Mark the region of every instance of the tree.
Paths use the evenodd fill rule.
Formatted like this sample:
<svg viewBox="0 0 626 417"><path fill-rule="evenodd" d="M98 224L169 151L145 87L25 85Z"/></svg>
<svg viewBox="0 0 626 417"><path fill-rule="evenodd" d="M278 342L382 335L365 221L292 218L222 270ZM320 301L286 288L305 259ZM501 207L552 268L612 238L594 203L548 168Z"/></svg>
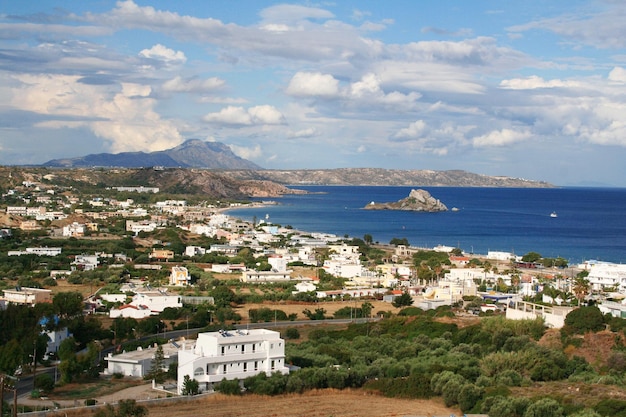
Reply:
<svg viewBox="0 0 626 417"><path fill-rule="evenodd" d="M118 404L117 409L110 404L106 404L105 406L100 408L94 413L94 417L143 417L148 415L148 409L145 407L137 404L135 400L131 399L121 399Z"/></svg>
<svg viewBox="0 0 626 417"><path fill-rule="evenodd" d="M580 306L585 297L589 292L590 287L590 283L585 276L579 275L574 279L574 286L572 287L572 291L575 295L578 301L578 305Z"/></svg>
<svg viewBox="0 0 626 417"><path fill-rule="evenodd" d="M62 317L66 318L78 316L82 314L83 308L83 301L81 293L77 292L60 292L55 294L53 298L53 305L57 313Z"/></svg>
<svg viewBox="0 0 626 417"><path fill-rule="evenodd" d="M35 388L47 393L51 392L54 388L55 384L53 378L50 374L45 373L37 375L35 379L34 384Z"/></svg>
<svg viewBox="0 0 626 417"><path fill-rule="evenodd" d="M407 292L403 292L400 296L396 297L392 302L392 305L397 308L405 306L411 306L413 303L413 299L411 295Z"/></svg>
<svg viewBox="0 0 626 417"><path fill-rule="evenodd" d="M522 256L522 261L525 262L533 263L538 261L542 258L541 254L532 251Z"/></svg>
<svg viewBox="0 0 626 417"><path fill-rule="evenodd" d="M190 378L189 375L185 375L184 378L182 391L182 395L197 395L199 392L199 384L197 380L193 379Z"/></svg>
<svg viewBox="0 0 626 417"><path fill-rule="evenodd" d="M589 331L598 331L605 328L604 317L598 307L594 306L584 306L570 312L566 317L564 321L565 325L562 331L571 334L583 334Z"/></svg>
<svg viewBox="0 0 626 417"><path fill-rule="evenodd" d="M524 417L561 417L565 415L563 409L557 401L553 399L549 398L543 398L529 405L524 414Z"/></svg>
<svg viewBox="0 0 626 417"><path fill-rule="evenodd" d="M410 246L409 242L407 238L397 238L395 237L390 240L390 245L397 246L401 245L406 246Z"/></svg>
<svg viewBox="0 0 626 417"><path fill-rule="evenodd" d="M155 352L154 357L152 361L150 371L146 375L144 379L151 379L158 383L164 383L167 372L163 369L165 360L164 353L162 345L158 345Z"/></svg>
<svg viewBox="0 0 626 417"><path fill-rule="evenodd" d="M373 242L373 238L371 234L365 234L363 238L364 242L369 245L371 245Z"/></svg>
<svg viewBox="0 0 626 417"><path fill-rule="evenodd" d="M373 306L370 302L365 302L361 304L361 309L363 317L368 318L370 317Z"/></svg>

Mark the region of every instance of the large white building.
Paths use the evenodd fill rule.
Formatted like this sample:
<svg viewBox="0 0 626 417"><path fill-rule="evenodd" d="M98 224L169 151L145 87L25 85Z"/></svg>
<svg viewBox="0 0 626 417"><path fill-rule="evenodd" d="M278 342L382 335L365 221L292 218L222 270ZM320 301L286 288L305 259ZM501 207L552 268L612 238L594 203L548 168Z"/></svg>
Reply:
<svg viewBox="0 0 626 417"><path fill-rule="evenodd" d="M212 390L212 384L225 380L242 379L262 373L270 375L276 371L287 375L289 371L285 364L285 343L279 332L263 329L252 329L248 330L199 333L195 345L189 349L184 345L178 354L178 393L182 394L185 375L197 381L201 392Z"/></svg>
<svg viewBox="0 0 626 417"><path fill-rule="evenodd" d="M594 290L601 290L607 288L614 288L621 293L626 293L626 265L622 264L617 264L605 262L588 262L585 266L589 273L586 279L587 279Z"/></svg>

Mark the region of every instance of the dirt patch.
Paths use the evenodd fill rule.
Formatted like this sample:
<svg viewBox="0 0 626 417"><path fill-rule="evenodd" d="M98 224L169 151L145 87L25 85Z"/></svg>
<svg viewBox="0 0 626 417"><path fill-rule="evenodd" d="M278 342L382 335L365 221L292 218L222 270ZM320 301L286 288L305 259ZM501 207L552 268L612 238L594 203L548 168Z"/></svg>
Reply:
<svg viewBox="0 0 626 417"><path fill-rule="evenodd" d="M411 415L461 415L460 410L446 407L440 399L428 400L395 399L388 398L358 390L318 390L300 394L292 394L273 397L253 395L247 395L240 397L226 396L219 394L203 397L195 401L170 403L157 406L152 405L148 406L150 417L183 417L201 415L210 415L214 417L231 417L244 415L248 417L292 417L296 416L317 417L326 417L330 416L339 417L385 417ZM66 416L71 417L85 415L78 412L63 412L59 414L48 414L52 416Z"/></svg>

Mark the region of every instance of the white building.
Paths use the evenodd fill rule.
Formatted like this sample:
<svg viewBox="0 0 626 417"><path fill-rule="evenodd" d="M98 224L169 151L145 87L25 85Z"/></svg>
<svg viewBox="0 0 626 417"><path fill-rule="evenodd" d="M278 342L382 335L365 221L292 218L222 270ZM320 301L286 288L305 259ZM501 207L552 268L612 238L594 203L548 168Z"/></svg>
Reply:
<svg viewBox="0 0 626 417"><path fill-rule="evenodd" d="M18 287L14 289L3 289L4 298L7 303L18 304L24 304L33 306L38 303L52 303L52 291L47 289L43 289L22 287Z"/></svg>
<svg viewBox="0 0 626 417"><path fill-rule="evenodd" d="M256 283L281 282L286 282L291 280L290 271L283 272L267 271L246 270L242 272L241 282Z"/></svg>
<svg viewBox="0 0 626 417"><path fill-rule="evenodd" d="M185 375L197 381L201 392L210 391L213 383L218 383L223 380L243 379L262 373L269 376L276 371L287 375L290 371L285 365L285 344L279 332L263 329L249 329L251 330L199 333L195 346L188 350L184 345L178 354L178 393L182 394Z"/></svg>
<svg viewBox="0 0 626 417"><path fill-rule="evenodd" d="M76 222L72 223L62 227L62 236L67 237L80 237L84 236L86 227L84 226L86 225Z"/></svg>
<svg viewBox="0 0 626 417"><path fill-rule="evenodd" d="M157 228L157 224L155 222L145 221L138 221L126 220L126 230L136 234L143 231L148 232L152 232Z"/></svg>
<svg viewBox="0 0 626 417"><path fill-rule="evenodd" d="M108 315L112 318L123 317L129 317L137 319L143 318L160 313L167 307L178 308L182 307L182 300L180 295L168 295L163 291L142 291L136 293L129 304L124 305L117 309L111 309Z"/></svg>
<svg viewBox="0 0 626 417"><path fill-rule="evenodd" d="M190 276L187 268L182 266L173 266L171 270L170 279L170 285L179 286L186 286L190 284L191 277Z"/></svg>
<svg viewBox="0 0 626 417"><path fill-rule="evenodd" d="M139 348L134 351L124 352L117 355L110 353L104 358L107 362L107 367L103 373L110 375L117 373L132 377L143 377L147 375L151 369L157 348L154 345L146 349ZM163 370L167 370L170 363L175 362L178 355L178 345L172 343L162 345L164 357L163 366Z"/></svg>
<svg viewBox="0 0 626 417"><path fill-rule="evenodd" d="M626 293L626 265L602 262L594 262L588 264L589 275L586 278L594 290L601 290L605 288L614 287L621 293Z"/></svg>

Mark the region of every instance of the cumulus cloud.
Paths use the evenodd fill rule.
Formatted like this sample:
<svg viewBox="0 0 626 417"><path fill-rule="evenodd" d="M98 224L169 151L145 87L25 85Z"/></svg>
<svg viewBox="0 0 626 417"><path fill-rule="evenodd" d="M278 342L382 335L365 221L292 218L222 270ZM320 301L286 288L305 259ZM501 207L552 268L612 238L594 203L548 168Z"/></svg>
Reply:
<svg viewBox="0 0 626 417"><path fill-rule="evenodd" d="M234 154L244 159L251 160L257 159L261 157L263 153L261 146L257 144L256 146L252 147L239 146L230 144L229 146Z"/></svg>
<svg viewBox="0 0 626 417"><path fill-rule="evenodd" d="M419 138L423 136L427 129L426 123L422 120L419 120L412 123L406 128L399 130L394 136L395 138L402 139L412 139Z"/></svg>
<svg viewBox="0 0 626 417"><path fill-rule="evenodd" d="M284 123L284 117L281 112L277 110L274 106L265 105L251 107L245 110L243 107L229 106L217 112L205 115L203 119L208 122L213 123L226 125L239 126L262 125L275 125Z"/></svg>
<svg viewBox="0 0 626 417"><path fill-rule="evenodd" d="M185 63L187 59L185 55L182 51L175 51L160 44L155 44L152 48L148 49L144 49L138 53L142 57L154 60L161 61L170 65L177 65Z"/></svg>
<svg viewBox="0 0 626 417"><path fill-rule="evenodd" d="M287 94L298 96L325 97L333 97L339 94L339 81L329 74L323 74L319 72L297 72L290 81L286 90Z"/></svg>
<svg viewBox="0 0 626 417"><path fill-rule="evenodd" d="M526 130L520 131L506 128L499 130L494 130L484 135L474 137L472 141L475 147L493 147L510 145L514 143L523 141L529 139L531 135L530 131Z"/></svg>
<svg viewBox="0 0 626 417"><path fill-rule="evenodd" d="M609 81L616 83L626 83L626 69L625 69L621 67L616 67L610 72L608 77Z"/></svg>
<svg viewBox="0 0 626 417"><path fill-rule="evenodd" d="M155 109L156 101L149 97L151 90L149 86L133 83L123 83L120 89L113 91L107 86L81 84L79 76L25 75L15 76L22 83L12 90L11 105L20 109L37 113L48 117L47 121L39 122L37 126L55 129L60 128L89 128L94 134L108 141L111 152L134 151L152 151L170 148L182 142L182 137L173 123L162 119Z"/></svg>

